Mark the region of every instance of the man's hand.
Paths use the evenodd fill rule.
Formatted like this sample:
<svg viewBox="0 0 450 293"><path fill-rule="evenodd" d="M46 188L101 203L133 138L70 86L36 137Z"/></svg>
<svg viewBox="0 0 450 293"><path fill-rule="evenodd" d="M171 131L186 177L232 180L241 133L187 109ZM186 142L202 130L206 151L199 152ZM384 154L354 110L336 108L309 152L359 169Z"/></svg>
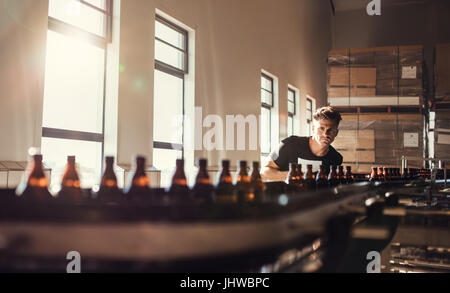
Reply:
<svg viewBox="0 0 450 293"><path fill-rule="evenodd" d="M261 176L264 181L285 181L286 178L288 174L288 172L284 172L280 171L278 166L269 156L262 165L262 167L260 172Z"/></svg>

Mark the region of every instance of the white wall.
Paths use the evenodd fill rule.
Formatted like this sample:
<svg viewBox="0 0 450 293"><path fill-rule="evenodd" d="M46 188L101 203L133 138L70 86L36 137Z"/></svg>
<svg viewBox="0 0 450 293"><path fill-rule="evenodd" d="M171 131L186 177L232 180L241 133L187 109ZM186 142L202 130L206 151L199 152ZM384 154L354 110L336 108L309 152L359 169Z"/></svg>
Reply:
<svg viewBox="0 0 450 293"><path fill-rule="evenodd" d="M6 0L1 2L0 17L0 160L21 161L27 161L28 157L27 152L29 147L35 146L40 147L41 137L44 83L45 51L47 26L48 0Z"/></svg>
<svg viewBox="0 0 450 293"><path fill-rule="evenodd" d="M106 101L117 101L119 107L107 106L117 112L109 121L117 121L117 129L107 126L106 148L109 154L116 152L117 163L127 164L135 153L146 155L151 163L153 126L154 15L157 8L195 30L196 39L195 46L195 105L203 107L203 117L209 114L228 115L260 115L260 73L263 68L277 76L279 82L280 140L287 135L287 88L289 83L300 90L301 117L305 116L305 106L306 94L315 97L319 106L326 103L326 56L331 44L330 27L330 9L328 1L304 0L125 0L120 2L120 41L116 35L113 45L118 62L125 70L119 74L117 85L118 96ZM40 145L42 118L42 104L48 0L12 0L3 2L15 10L13 18L5 9L0 10L0 84L2 91L0 99L0 160L25 160L28 146ZM209 152L197 151L195 155L208 158L211 165L217 165L222 158L232 159L233 165L238 159L259 160L259 151L215 151ZM113 83L108 86L107 95L114 95L114 82L118 69L116 65L107 72L112 77ZM306 126L301 133L306 134Z"/></svg>
<svg viewBox="0 0 450 293"><path fill-rule="evenodd" d="M119 160L128 160L132 154L138 151L151 156L152 127L153 65L153 47L154 15L155 9L159 9L195 30L196 37L195 52L196 57L195 96L195 105L203 108L203 117L210 114L221 115L225 121L225 115L260 115L260 71L265 69L278 77L280 98L280 139L285 138L287 131L287 85L291 84L300 89L301 116L305 117L306 94L316 98L319 106L326 103L326 57L331 44L330 26L330 9L328 1L306 0L155 0L122 0L121 33L121 61L128 69L120 76L119 97ZM217 166L222 158L231 159L233 165L238 159L259 160L259 151L196 151L196 157L207 157L212 165ZM133 89L132 79L140 75L145 81L145 88L140 92ZM306 125L302 130L303 135L307 133Z"/></svg>

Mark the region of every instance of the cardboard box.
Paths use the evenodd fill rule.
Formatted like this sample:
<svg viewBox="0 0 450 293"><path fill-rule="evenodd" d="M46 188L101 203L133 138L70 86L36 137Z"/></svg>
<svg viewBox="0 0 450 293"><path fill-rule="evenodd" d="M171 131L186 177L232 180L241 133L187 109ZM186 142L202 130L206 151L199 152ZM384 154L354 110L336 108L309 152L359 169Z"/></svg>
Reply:
<svg viewBox="0 0 450 293"><path fill-rule="evenodd" d="M374 130L340 130L338 135L333 143L333 147L337 149L351 150L358 149L372 149L375 147L374 138Z"/></svg>
<svg viewBox="0 0 450 293"><path fill-rule="evenodd" d="M375 87L376 85L376 68L364 68L352 67L350 70L350 86L358 86Z"/></svg>
<svg viewBox="0 0 450 293"><path fill-rule="evenodd" d="M345 163L370 163L377 166L385 166L391 164L400 167L402 155L408 157L409 165L422 165L422 161L417 158L423 158L423 123L421 114L407 114L383 113L381 114L341 114L343 120L340 125L340 131L333 145L337 149L346 151ZM355 140L350 139L352 135L356 135ZM412 136L416 145L411 144Z"/></svg>
<svg viewBox="0 0 450 293"><path fill-rule="evenodd" d="M374 149L375 147L375 137L374 130L368 129L370 130L359 130L357 133L356 148L359 149Z"/></svg>
<svg viewBox="0 0 450 293"><path fill-rule="evenodd" d="M423 46L392 46L390 47L383 47L339 50L334 50L330 51L328 60L329 70L329 78L328 87L339 86L346 86L350 94L346 94L344 89L333 89L329 90L329 98L342 97L392 96L421 96L424 94L423 69ZM375 93L359 89L362 85L366 88L375 88ZM350 92L349 88L356 86L356 92ZM336 65L340 65L341 69L330 69ZM383 101L387 103L395 102L395 100ZM354 100L352 105L357 105L358 101ZM350 80L348 81L347 75L350 75ZM340 101L334 101L336 104Z"/></svg>
<svg viewBox="0 0 450 293"><path fill-rule="evenodd" d="M350 76L349 73L349 69L348 67L338 66L331 66L330 65L328 75L329 73L329 83L328 81L329 86L344 86L348 87L349 85L349 80Z"/></svg>
<svg viewBox="0 0 450 293"><path fill-rule="evenodd" d="M446 97L450 100L450 43L446 44L437 44L436 47L435 57L436 62L435 67L435 82L436 94L437 98Z"/></svg>
<svg viewBox="0 0 450 293"><path fill-rule="evenodd" d="M357 163L355 162L364 163L374 163L375 161L375 150L338 150L338 151L343 157L343 162L346 163Z"/></svg>
<svg viewBox="0 0 450 293"><path fill-rule="evenodd" d="M374 163L375 161L375 151L373 150L359 150L356 152L357 158L357 162L366 163Z"/></svg>
<svg viewBox="0 0 450 293"><path fill-rule="evenodd" d="M376 83L377 69L373 67L366 68L362 67L349 67L351 68L340 66L329 66L329 80L328 84L330 87L334 86L357 87L355 86L375 87Z"/></svg>
<svg viewBox="0 0 450 293"><path fill-rule="evenodd" d="M356 161L356 151L354 150L337 150L343 157L343 163L352 163Z"/></svg>
<svg viewBox="0 0 450 293"><path fill-rule="evenodd" d="M339 130L339 132L332 145L334 148L339 149L354 149L356 144L356 134L357 130Z"/></svg>

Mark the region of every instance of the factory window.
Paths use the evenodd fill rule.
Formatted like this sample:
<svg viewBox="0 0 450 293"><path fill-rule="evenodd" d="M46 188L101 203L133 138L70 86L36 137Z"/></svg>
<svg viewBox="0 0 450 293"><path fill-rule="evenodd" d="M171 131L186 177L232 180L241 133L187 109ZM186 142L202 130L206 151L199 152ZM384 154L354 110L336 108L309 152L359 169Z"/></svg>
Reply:
<svg viewBox="0 0 450 293"><path fill-rule="evenodd" d="M185 77L188 73L188 32L175 24L156 14L155 27L155 62L154 85L154 105L153 142L153 163L155 167L161 171L161 186L166 187L170 185L175 159L184 157L183 139L184 131L185 97Z"/></svg>
<svg viewBox="0 0 450 293"><path fill-rule="evenodd" d="M101 171L103 153L105 74L106 47L111 38L112 15L112 0L49 0L49 8L43 114L42 143L41 147L45 162L52 168L51 189L57 191L67 160L67 155L75 155L81 179L82 187L92 187L97 184Z"/></svg>
<svg viewBox="0 0 450 293"><path fill-rule="evenodd" d="M287 131L287 135L290 136L294 135L295 125L296 107L297 103L296 102L297 98L296 95L296 91L291 88L288 88L288 118Z"/></svg>
<svg viewBox="0 0 450 293"><path fill-rule="evenodd" d="M262 72L261 79L261 106L260 133L261 155L262 157L266 157L270 153L271 149L271 130L272 122L271 124L272 116L272 110L274 106L274 82L273 78L263 73Z"/></svg>

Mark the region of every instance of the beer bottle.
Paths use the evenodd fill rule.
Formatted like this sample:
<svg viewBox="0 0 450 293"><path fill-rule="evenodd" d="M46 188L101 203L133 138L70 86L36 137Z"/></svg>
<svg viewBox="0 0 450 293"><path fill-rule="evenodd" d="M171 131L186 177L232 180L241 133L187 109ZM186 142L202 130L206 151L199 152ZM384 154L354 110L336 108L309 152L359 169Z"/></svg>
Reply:
<svg viewBox="0 0 450 293"><path fill-rule="evenodd" d="M297 164L292 162L290 163L289 164L289 171L287 175L285 183L287 184L286 189L287 192L290 193L295 193L299 191L299 189L297 183Z"/></svg>
<svg viewBox="0 0 450 293"><path fill-rule="evenodd" d="M389 168L385 167L383 167L383 178L385 182L387 182L391 180L390 171L389 173Z"/></svg>
<svg viewBox="0 0 450 293"><path fill-rule="evenodd" d="M329 187L328 182L328 177L325 172L323 164L319 166L319 171L316 178L316 188L317 190L322 189Z"/></svg>
<svg viewBox="0 0 450 293"><path fill-rule="evenodd" d="M378 181L380 182L384 182L385 180L383 173L383 169L382 167L378 167L377 174L378 172L377 176L378 174Z"/></svg>
<svg viewBox="0 0 450 293"><path fill-rule="evenodd" d="M409 179L413 180L414 179L416 174L415 175L415 170L414 168L410 168L408 169Z"/></svg>
<svg viewBox="0 0 450 293"><path fill-rule="evenodd" d="M377 182L379 181L378 172L378 168L376 167L372 167L372 171L370 177L369 182Z"/></svg>
<svg viewBox="0 0 450 293"><path fill-rule="evenodd" d="M145 194L150 190L149 186L150 180L145 172L146 158L142 156L136 156L135 161L134 169L132 173L130 173L129 182L127 186L124 191L127 194L133 195L131 196L136 198L135 199Z"/></svg>
<svg viewBox="0 0 450 293"><path fill-rule="evenodd" d="M199 159L198 162L199 170L196 178L196 182L193 188L193 197L201 202L207 202L209 203L213 201L213 187L211 183L210 178L207 171L207 160L205 159Z"/></svg>
<svg viewBox="0 0 450 293"><path fill-rule="evenodd" d="M231 203L237 203L237 196L234 191L233 181L229 170L230 164L230 160L222 160L222 168L218 178L215 190L216 190L216 199L218 202Z"/></svg>
<svg viewBox="0 0 450 293"><path fill-rule="evenodd" d="M16 194L22 198L22 199L27 200L34 202L44 202L53 198L48 189L49 183L44 173L43 166L42 162L43 158L41 154L34 154L32 158L27 169L28 171L23 180L20 184L16 190Z"/></svg>
<svg viewBox="0 0 450 293"><path fill-rule="evenodd" d="M304 175L302 171L302 166L301 164L297 164L297 173L298 187L300 192L305 191L304 179Z"/></svg>
<svg viewBox="0 0 450 293"><path fill-rule="evenodd" d="M68 156L67 161L67 165L66 170L62 178L61 187L59 194L59 198L64 201L72 203L77 203L75 204L81 203L82 199L82 194L79 177L75 167L75 163L76 159L75 156Z"/></svg>
<svg viewBox="0 0 450 293"><path fill-rule="evenodd" d="M390 180L391 181L395 181L395 175L394 168L388 168L388 172Z"/></svg>
<svg viewBox="0 0 450 293"><path fill-rule="evenodd" d="M354 182L354 176L352 175L351 166L346 166L346 168L345 179L347 184L353 184Z"/></svg>
<svg viewBox="0 0 450 293"><path fill-rule="evenodd" d="M401 180L401 177L400 168L395 168L396 174L396 180Z"/></svg>
<svg viewBox="0 0 450 293"><path fill-rule="evenodd" d="M106 165L104 173L101 179L100 186L98 193L98 196L101 201L107 201L105 202L115 201L120 198L120 192L118 187L117 178L114 172L114 157L108 156L104 158Z"/></svg>
<svg viewBox="0 0 450 293"><path fill-rule="evenodd" d="M254 200L255 198L254 191L250 183L251 179L247 172L247 162L245 161L239 161L239 165L240 167L235 180L235 186L238 197L238 201L241 202L249 202Z"/></svg>
<svg viewBox="0 0 450 293"><path fill-rule="evenodd" d="M172 183L169 189L169 193L176 197L174 198L183 201L185 201L189 199L189 188L187 184L187 181L184 170L184 160L182 159L177 159L176 162L176 169L172 179Z"/></svg>
<svg viewBox="0 0 450 293"><path fill-rule="evenodd" d="M409 180L409 176L408 169L406 168L403 169L403 174L401 175L401 179L405 181L405 180Z"/></svg>
<svg viewBox="0 0 450 293"><path fill-rule="evenodd" d="M345 179L344 169L342 165L339 165L338 168L338 172L337 177L340 185L343 185L347 184L346 177Z"/></svg>
<svg viewBox="0 0 450 293"><path fill-rule="evenodd" d="M304 180L305 188L306 191L312 191L316 189L316 186L315 175L313 172L312 168L313 166L309 164L307 166L307 170L304 176Z"/></svg>
<svg viewBox="0 0 450 293"><path fill-rule="evenodd" d="M255 200L259 202L262 201L263 194L266 188L265 185L262 180L260 173L259 166L259 162L255 161L254 161L252 166L251 179L251 185L253 188L255 196Z"/></svg>
<svg viewBox="0 0 450 293"><path fill-rule="evenodd" d="M330 170L328 178L328 183L329 187L334 187L338 186L340 182L338 176L337 171L336 173L337 166L333 165L331 167L330 165Z"/></svg>

